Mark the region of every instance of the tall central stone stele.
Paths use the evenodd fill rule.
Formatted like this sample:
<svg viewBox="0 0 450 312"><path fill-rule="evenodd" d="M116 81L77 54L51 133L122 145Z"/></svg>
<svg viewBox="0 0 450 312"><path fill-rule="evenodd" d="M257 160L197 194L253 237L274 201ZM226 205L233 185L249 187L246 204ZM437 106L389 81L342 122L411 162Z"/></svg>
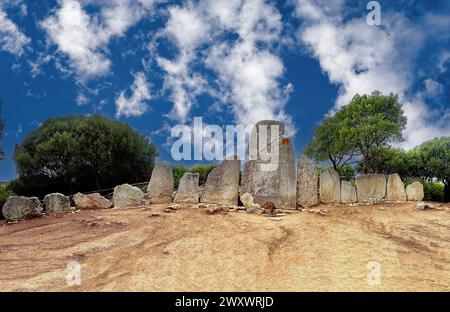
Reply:
<svg viewBox="0 0 450 312"><path fill-rule="evenodd" d="M295 162L292 144L290 140L284 137L285 127L283 123L271 120L265 120L257 123L254 128L250 136L249 147L249 152L250 160L245 163L240 192L240 194L249 193L253 196L255 203L261 205L268 201L273 202L277 208L296 208L296 181Z"/></svg>

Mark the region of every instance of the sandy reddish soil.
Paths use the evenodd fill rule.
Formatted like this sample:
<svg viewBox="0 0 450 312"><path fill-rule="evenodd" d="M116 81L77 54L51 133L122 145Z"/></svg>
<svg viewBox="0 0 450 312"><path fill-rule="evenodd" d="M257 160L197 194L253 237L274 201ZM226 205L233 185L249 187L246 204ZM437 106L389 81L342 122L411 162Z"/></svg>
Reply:
<svg viewBox="0 0 450 312"><path fill-rule="evenodd" d="M164 213L162 205L122 210L81 211L77 213L39 218L16 224L0 223L0 290L5 291L68 291L321 291L450 291L450 213L446 211L416 211L413 203L397 205L380 205L355 207L339 206L321 207L329 210L329 215L323 216L303 211L274 218L242 212L232 212L207 215L205 209L184 208L173 213ZM68 287L66 283L66 264L74 259L81 264L81 286ZM367 285L368 261L378 261L381 265L381 285ZM160 216L151 216L159 211Z"/></svg>

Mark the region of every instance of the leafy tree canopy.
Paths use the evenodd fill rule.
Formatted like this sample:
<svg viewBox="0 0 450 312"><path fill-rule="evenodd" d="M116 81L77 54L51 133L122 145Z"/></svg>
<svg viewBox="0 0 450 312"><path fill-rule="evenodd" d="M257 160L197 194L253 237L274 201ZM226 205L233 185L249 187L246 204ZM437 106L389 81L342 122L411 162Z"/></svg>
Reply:
<svg viewBox="0 0 450 312"><path fill-rule="evenodd" d="M360 169L365 173L371 172L370 164L380 148L387 147L392 143L403 141L402 131L406 128L407 121L397 95L392 94L385 96L376 91L369 95L355 95L351 102L339 110L332 116L326 117L320 126L316 128L313 139L308 145L305 151L307 155L321 161L330 161L335 169L339 171L346 165L354 163L359 160L361 161Z"/></svg>
<svg viewBox="0 0 450 312"><path fill-rule="evenodd" d="M41 196L51 192L73 193L79 191L89 191L110 188L122 183L134 183L148 180L157 154L155 146L144 137L123 123L98 116L72 116L47 120L38 130L29 134L15 149L14 158L19 176L19 180L10 184L16 193Z"/></svg>

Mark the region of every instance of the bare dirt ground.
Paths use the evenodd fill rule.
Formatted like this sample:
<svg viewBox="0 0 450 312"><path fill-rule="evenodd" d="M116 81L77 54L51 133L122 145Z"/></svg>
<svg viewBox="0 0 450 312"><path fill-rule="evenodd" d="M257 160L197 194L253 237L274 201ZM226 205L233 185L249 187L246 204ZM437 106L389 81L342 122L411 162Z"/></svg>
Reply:
<svg viewBox="0 0 450 312"><path fill-rule="evenodd" d="M184 207L173 213L163 212L164 205L118 210L81 211L77 213L39 218L16 224L0 223L0 291L450 291L450 212L437 210L416 211L413 203L397 205L350 206L326 206L330 214L323 216L303 211L274 218L243 212L231 212L208 215L205 209ZM67 263L74 260L81 264L81 286L68 287L66 281ZM381 266L381 285L367 284L368 261L378 261Z"/></svg>

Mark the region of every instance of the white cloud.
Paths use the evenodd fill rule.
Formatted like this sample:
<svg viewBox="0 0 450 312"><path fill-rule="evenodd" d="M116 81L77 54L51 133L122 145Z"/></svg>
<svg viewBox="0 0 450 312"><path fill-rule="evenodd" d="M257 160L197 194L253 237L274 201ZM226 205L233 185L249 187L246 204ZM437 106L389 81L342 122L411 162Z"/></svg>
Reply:
<svg viewBox="0 0 450 312"><path fill-rule="evenodd" d="M89 100L84 94L80 93L76 98L76 100L75 100L77 105L80 106L86 105L89 101Z"/></svg>
<svg viewBox="0 0 450 312"><path fill-rule="evenodd" d="M51 43L57 45L59 51L68 56L71 66L82 80L88 79L92 77L106 75L110 70L111 62L107 54L107 48L108 44L113 37L119 37L124 35L127 30L141 19L152 7L153 1L147 0L141 0L137 1L129 0L115 0L111 1L101 0L60 0L58 9L54 10L53 14L40 23L46 32ZM84 4L98 5L101 8L99 13L89 15L83 7Z"/></svg>
<svg viewBox="0 0 450 312"><path fill-rule="evenodd" d="M425 96L421 93L411 94L410 90L414 82L414 60L424 43L424 39L427 35L424 29L414 24L401 14L395 14L383 11L382 27L370 26L366 23L366 16L350 19L343 19L344 1L323 2L323 0L296 0L296 13L304 22L299 30L298 37L304 43L311 53L320 63L321 68L326 72L331 82L337 84L340 88L335 108L346 105L356 93L363 94L368 94L377 89L385 94L392 92L398 93L404 105L405 114L408 118L408 124L405 134L406 140L401 147L410 148L433 137L450 134L450 127L441 116L447 116L441 112L437 112L428 107L425 101ZM424 83L429 92L438 87L431 79Z"/></svg>
<svg viewBox="0 0 450 312"><path fill-rule="evenodd" d="M122 91L116 100L116 117L124 116L127 117L133 116L137 117L140 116L147 111L148 108L144 101L151 99L150 86L146 79L145 74L140 72L132 75L134 76L134 81L131 87L131 96L129 97L125 96L125 91Z"/></svg>
<svg viewBox="0 0 450 312"><path fill-rule="evenodd" d="M274 46L280 42L282 27L281 16L274 5L263 0L203 0L196 2L188 2L183 6L176 6L169 9L169 19L162 34L176 45L179 51L178 56L172 60L158 57L158 64L166 73L164 84L166 90L170 90L174 108L170 117L185 123L198 95L206 92L226 105L231 105L236 121L245 124L254 123L261 119L275 118L290 123L289 117L283 111L292 85L281 82L284 72L283 60L274 52ZM207 84L205 78L195 70L196 66L205 66L213 76L207 79L213 83Z"/></svg>
<svg viewBox="0 0 450 312"><path fill-rule="evenodd" d="M5 11L0 8L0 50L4 51L20 56L23 54L25 46L30 43L30 39L20 31L16 24L13 23L8 17Z"/></svg>

